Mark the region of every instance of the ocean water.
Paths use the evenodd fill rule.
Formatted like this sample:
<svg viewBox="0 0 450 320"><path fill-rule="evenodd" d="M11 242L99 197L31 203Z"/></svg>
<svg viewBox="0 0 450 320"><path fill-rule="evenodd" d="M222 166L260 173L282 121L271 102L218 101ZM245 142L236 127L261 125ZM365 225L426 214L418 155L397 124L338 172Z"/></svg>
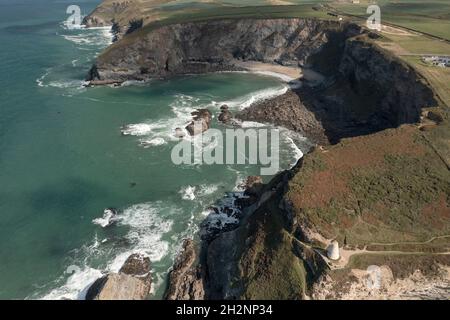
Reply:
<svg viewBox="0 0 450 320"><path fill-rule="evenodd" d="M254 101L282 93L287 88L279 79L258 75L230 73L180 77L175 79L145 83L129 83L121 87L83 88L83 80L97 54L110 43L111 35L107 29L93 29L67 30L62 22L67 18L66 9L69 4L78 4L86 15L100 1L22 0L0 0L0 221L0 299L82 299L88 285L105 272L116 271L132 252L142 252L152 259L154 279L152 298L162 298L166 276L183 238L195 236L200 224L209 214L207 208L226 193L233 190L245 176L259 174L259 166L249 165L174 165L169 154L177 141L173 136L175 127L184 127L194 108L207 107L217 116L221 103L227 103L233 111L249 105ZM286 130L281 131L281 163L284 170L297 161L309 144L304 138ZM120 212L114 225L103 228L103 210L110 207L117 208ZM213 126L222 130L226 129L214 119ZM247 128L261 124L246 123ZM127 135L120 134L125 125Z"/></svg>

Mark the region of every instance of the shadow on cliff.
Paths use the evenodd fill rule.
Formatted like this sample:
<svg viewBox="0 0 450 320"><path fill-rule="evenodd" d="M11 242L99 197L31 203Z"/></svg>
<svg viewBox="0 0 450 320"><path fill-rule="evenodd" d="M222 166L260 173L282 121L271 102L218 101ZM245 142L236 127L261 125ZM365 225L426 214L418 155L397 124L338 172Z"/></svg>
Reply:
<svg viewBox="0 0 450 320"><path fill-rule="evenodd" d="M395 128L403 124L419 123L423 107L434 107L438 105L433 91L422 77L412 67L382 48L375 44L372 40L380 36L370 33L360 36L345 40L338 36L334 37L335 41L329 41L320 52L309 59L313 67L327 76L327 80L316 88L306 87L296 92L303 106L313 113L322 125L325 133L330 143L336 143L343 138L352 137L374 133L389 128Z"/></svg>

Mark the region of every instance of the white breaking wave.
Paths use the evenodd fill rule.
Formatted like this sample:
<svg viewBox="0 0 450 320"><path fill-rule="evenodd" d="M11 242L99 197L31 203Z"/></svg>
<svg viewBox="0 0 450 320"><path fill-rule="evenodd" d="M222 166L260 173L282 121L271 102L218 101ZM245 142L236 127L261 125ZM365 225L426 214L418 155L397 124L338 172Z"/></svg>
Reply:
<svg viewBox="0 0 450 320"><path fill-rule="evenodd" d="M175 136L175 131L178 127L185 133L185 139L193 140L195 147L199 147L200 140L195 137L190 137L185 128L192 119L191 113L200 108L217 109L224 104L228 105L231 109L239 110L244 109L257 102L275 97L286 93L288 89L287 85L279 86L257 91L228 101L213 101L209 103L200 103L200 99L198 98L182 94L175 95L175 100L169 105L175 117L165 118L156 121L152 119L142 123L130 124L121 128L122 135L127 135L141 137L139 143L145 147L159 146L171 141L176 142L180 140ZM266 125L255 122L242 122L243 128L267 126ZM207 144L207 146L213 148L213 144Z"/></svg>
<svg viewBox="0 0 450 320"><path fill-rule="evenodd" d="M80 300L84 300L88 289L95 281L103 275L101 271L90 267L86 267L76 271L68 278L66 283L62 287L54 289L48 294L41 299L46 300L59 300L63 299Z"/></svg>
<svg viewBox="0 0 450 320"><path fill-rule="evenodd" d="M112 224L115 220L116 216L116 212L112 209L106 209L105 208L103 217L94 219L92 222L95 224L99 225L104 228Z"/></svg>
<svg viewBox="0 0 450 320"><path fill-rule="evenodd" d="M173 221L161 218L162 202L150 203L152 202L134 205L126 209L117 217L118 225L126 226L131 229L126 236L127 240L133 245L132 251L124 253L115 259L111 266L111 271L117 272L125 261L128 256L133 252L138 252L150 257L151 261L155 262L160 260L167 254L169 245L167 242L162 240L162 236L170 231L172 227ZM177 210L176 207L170 210Z"/></svg>
<svg viewBox="0 0 450 320"><path fill-rule="evenodd" d="M82 261L77 261L77 264L68 266L66 270L65 274L70 274L65 283L61 286L52 290L52 291L40 298L44 300L59 300L64 299L81 300L85 299L88 288L99 278L104 274L99 270L88 266L85 261L86 257L80 260ZM85 252L87 256L99 254L100 250L99 248L100 244L96 234L92 244L88 246L83 246L79 251Z"/></svg>
<svg viewBox="0 0 450 320"><path fill-rule="evenodd" d="M167 143L163 138L159 137L156 138L147 140L142 140L140 141L140 145L144 147L144 148L148 148L152 146L159 146L163 145Z"/></svg>
<svg viewBox="0 0 450 320"><path fill-rule="evenodd" d="M240 124L242 128L252 128L267 127L267 124L257 122L249 121L244 121L240 123Z"/></svg>
<svg viewBox="0 0 450 320"><path fill-rule="evenodd" d="M183 200L188 200L192 201L195 200L196 196L195 195L196 187L188 186L182 188L179 193L180 193Z"/></svg>
<svg viewBox="0 0 450 320"><path fill-rule="evenodd" d="M232 100L219 102L220 103L213 103L219 106L225 104L229 106L232 109L242 110L249 107L254 103L277 97L284 94L289 90L289 86L285 85L281 85L281 86L269 88L257 91Z"/></svg>
<svg viewBox="0 0 450 320"><path fill-rule="evenodd" d="M139 124L130 124L122 128L121 131L123 135L140 136L148 135L155 129L161 128L161 126L143 123Z"/></svg>
<svg viewBox="0 0 450 320"><path fill-rule="evenodd" d="M200 186L200 190L198 192L199 196L206 196L214 194L217 190L218 191L219 186L215 184L209 185L203 184Z"/></svg>
<svg viewBox="0 0 450 320"><path fill-rule="evenodd" d="M184 133L186 138L191 139L185 128L192 119L191 113L196 109L195 104L198 104L199 99L190 96L179 94L181 95L175 95L175 100L169 105L174 115L173 117L167 117L157 120L149 120L146 122L127 125L121 128L122 135L127 135L140 137L139 144L145 147L160 146L172 141L173 142L180 141L175 135L175 129L180 128Z"/></svg>
<svg viewBox="0 0 450 320"><path fill-rule="evenodd" d="M40 298L53 300L64 299L84 299L89 286L97 279L110 272L118 272L128 257L134 253L139 253L149 257L152 262L158 262L167 255L175 251L179 241L177 241L171 245L167 240L163 240L162 237L171 231L173 223L172 219L162 218L162 213L167 211L173 214L179 214L180 209L176 207L164 205L161 201L134 205L127 208L114 217L118 226L129 228L129 230L124 237L128 246L118 250L110 246L113 241L99 241L95 238L92 245L85 247L79 249L76 259L80 266L70 266L67 272L72 274L66 279L65 283L42 297ZM109 261L104 268L93 267L89 261L93 259L100 259L109 257ZM157 282L151 285L155 286L162 283L162 280ZM156 278L162 275L155 274Z"/></svg>
<svg viewBox="0 0 450 320"><path fill-rule="evenodd" d="M199 186L187 186L182 188L179 192L180 193L183 200L188 200L192 201L200 197L200 198L214 194L218 189L218 185L209 185L203 184Z"/></svg>
<svg viewBox="0 0 450 320"><path fill-rule="evenodd" d="M46 85L44 83L45 78L49 75L52 69L53 68L49 68L47 69L46 70L46 71L42 76L37 79L36 80L37 85L40 87L45 87Z"/></svg>
<svg viewBox="0 0 450 320"><path fill-rule="evenodd" d="M72 29L67 27L63 21L60 25L63 30L60 36L69 41L75 44L78 50L86 51L81 58L89 64L92 59L96 57L98 53L112 43L112 38L111 27L87 28L84 26L78 26ZM80 60L80 54L77 57L66 64L52 67L46 69L43 75L36 79L36 84L40 87L50 87L62 89L74 89L78 91L85 88L86 82L82 79L66 79L72 70L77 70L84 64L79 62Z"/></svg>

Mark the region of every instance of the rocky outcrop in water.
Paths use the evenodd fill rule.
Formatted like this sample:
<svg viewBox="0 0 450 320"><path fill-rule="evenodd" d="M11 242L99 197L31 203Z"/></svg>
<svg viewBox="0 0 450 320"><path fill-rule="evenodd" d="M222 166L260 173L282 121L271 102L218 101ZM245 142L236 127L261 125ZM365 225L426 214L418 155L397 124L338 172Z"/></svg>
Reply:
<svg viewBox="0 0 450 320"><path fill-rule="evenodd" d="M218 117L218 120L223 123L225 124L229 124L232 121L233 117L232 113L229 111L229 107L227 105L223 105L220 109L221 111Z"/></svg>
<svg viewBox="0 0 450 320"><path fill-rule="evenodd" d="M151 268L150 259L139 254L132 254L126 261L118 273L110 273L95 281L88 290L86 296L86 300L143 300L147 298L150 293L151 287Z"/></svg>
<svg viewBox="0 0 450 320"><path fill-rule="evenodd" d="M210 111L206 109L199 109L193 112L192 111L193 120L186 128L186 129L191 136L196 136L194 135L200 134L208 130L210 127L212 119L212 115Z"/></svg>

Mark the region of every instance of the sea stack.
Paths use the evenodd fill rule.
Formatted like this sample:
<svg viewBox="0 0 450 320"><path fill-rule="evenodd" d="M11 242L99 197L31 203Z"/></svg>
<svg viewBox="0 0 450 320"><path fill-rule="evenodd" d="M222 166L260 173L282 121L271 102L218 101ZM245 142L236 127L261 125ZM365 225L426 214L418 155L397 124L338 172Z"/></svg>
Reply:
<svg viewBox="0 0 450 320"><path fill-rule="evenodd" d="M222 122L223 123L227 124L232 120L233 116L231 112L229 111L229 107L226 105L222 105L220 109L221 111L220 116L219 114L218 120Z"/></svg>
<svg viewBox="0 0 450 320"><path fill-rule="evenodd" d="M328 246L327 251L327 257L331 260L339 260L340 257L339 246L338 242L335 240Z"/></svg>
<svg viewBox="0 0 450 320"><path fill-rule="evenodd" d="M206 131L210 128L210 126L212 119L212 115L210 111L206 109L199 109L191 113L192 117L193 115L193 120L186 128L186 129L192 137L193 136L200 134Z"/></svg>

